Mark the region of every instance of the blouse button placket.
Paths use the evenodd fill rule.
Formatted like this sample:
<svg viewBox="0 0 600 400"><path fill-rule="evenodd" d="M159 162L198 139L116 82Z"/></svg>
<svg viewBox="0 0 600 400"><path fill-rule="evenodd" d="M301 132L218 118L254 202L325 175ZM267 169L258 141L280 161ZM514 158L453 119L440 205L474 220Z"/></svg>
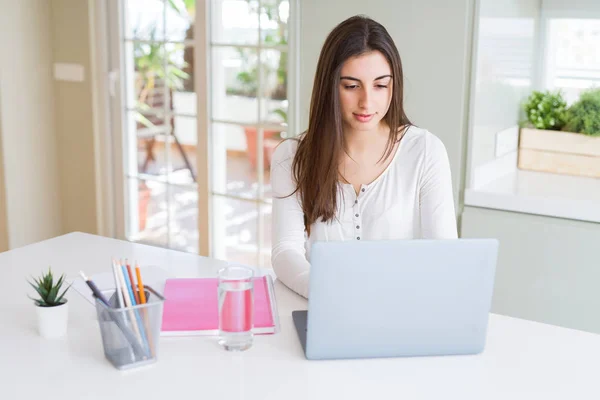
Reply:
<svg viewBox="0 0 600 400"><path fill-rule="evenodd" d="M360 199L362 193L366 192L366 187L362 187L359 192L359 194L355 200L354 204L353 213L354 211L353 220L354 224L355 236L356 240L361 240L361 218L362 212L360 211L359 204L359 197Z"/></svg>

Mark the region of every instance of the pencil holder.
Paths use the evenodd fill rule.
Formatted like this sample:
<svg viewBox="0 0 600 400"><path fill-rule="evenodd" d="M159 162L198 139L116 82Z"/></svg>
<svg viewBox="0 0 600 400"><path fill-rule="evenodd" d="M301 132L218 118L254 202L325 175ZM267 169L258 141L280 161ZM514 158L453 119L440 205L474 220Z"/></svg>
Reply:
<svg viewBox="0 0 600 400"><path fill-rule="evenodd" d="M153 363L157 361L158 344L162 317L164 298L150 287L146 286L145 291L147 303L130 307L118 308L118 303L114 291L102 292L109 299L110 307L96 298L96 307L105 356L117 369L124 370Z"/></svg>

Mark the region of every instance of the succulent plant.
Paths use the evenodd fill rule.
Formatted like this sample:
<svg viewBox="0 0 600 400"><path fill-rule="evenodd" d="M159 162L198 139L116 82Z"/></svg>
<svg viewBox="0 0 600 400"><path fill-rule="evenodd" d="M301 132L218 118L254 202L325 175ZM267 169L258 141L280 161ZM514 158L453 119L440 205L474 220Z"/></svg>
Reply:
<svg viewBox="0 0 600 400"><path fill-rule="evenodd" d="M59 292L64 283L64 274L55 282L52 272L49 266L48 272L37 278L32 278L33 282L29 281L29 283L36 291L40 297L39 299L30 298L34 301L37 306L44 307L52 307L61 305L67 302L64 296L70 286L65 289L60 295Z"/></svg>

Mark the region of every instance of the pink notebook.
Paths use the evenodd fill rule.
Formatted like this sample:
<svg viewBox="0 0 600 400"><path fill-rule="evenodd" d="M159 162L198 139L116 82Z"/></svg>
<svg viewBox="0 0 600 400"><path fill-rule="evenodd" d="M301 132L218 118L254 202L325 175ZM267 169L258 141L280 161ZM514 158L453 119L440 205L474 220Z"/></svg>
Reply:
<svg viewBox="0 0 600 400"><path fill-rule="evenodd" d="M217 294L218 282L217 278L179 278L175 279L166 279L164 293L165 298L161 331L161 335L213 335L218 333L218 301ZM279 328L276 306L273 290L272 277L266 276L254 278L254 323L253 332L257 334L269 334L278 332Z"/></svg>

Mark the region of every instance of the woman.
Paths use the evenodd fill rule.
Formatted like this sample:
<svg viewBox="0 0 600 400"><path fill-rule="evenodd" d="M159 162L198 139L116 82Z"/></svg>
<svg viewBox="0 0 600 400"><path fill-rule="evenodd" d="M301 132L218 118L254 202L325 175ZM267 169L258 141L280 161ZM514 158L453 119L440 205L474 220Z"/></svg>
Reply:
<svg viewBox="0 0 600 400"><path fill-rule="evenodd" d="M456 238L457 234L450 168L445 146L435 135L411 124L403 109L403 77L399 53L391 37L382 25L364 16L354 16L340 23L328 36L320 54L312 92L308 129L296 140L287 140L276 149L271 166L271 180L273 193L272 250L272 265L279 279L287 286L304 297L308 296L311 244L316 241L405 239L428 238Z"/></svg>

